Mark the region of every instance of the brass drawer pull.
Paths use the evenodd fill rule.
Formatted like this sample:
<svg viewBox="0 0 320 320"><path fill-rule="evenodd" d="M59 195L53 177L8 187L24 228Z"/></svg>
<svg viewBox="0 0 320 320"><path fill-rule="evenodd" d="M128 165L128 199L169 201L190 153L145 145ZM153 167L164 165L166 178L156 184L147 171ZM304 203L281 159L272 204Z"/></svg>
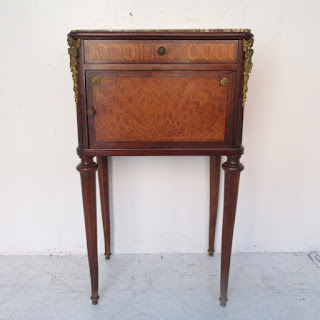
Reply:
<svg viewBox="0 0 320 320"><path fill-rule="evenodd" d="M158 54L160 55L164 55L165 53L165 47L161 46L158 48Z"/></svg>
<svg viewBox="0 0 320 320"><path fill-rule="evenodd" d="M220 83L222 86L226 86L228 83L228 79L226 78L221 78Z"/></svg>
<svg viewBox="0 0 320 320"><path fill-rule="evenodd" d="M88 116L92 116L96 114L96 110L93 108L88 108L87 112Z"/></svg>

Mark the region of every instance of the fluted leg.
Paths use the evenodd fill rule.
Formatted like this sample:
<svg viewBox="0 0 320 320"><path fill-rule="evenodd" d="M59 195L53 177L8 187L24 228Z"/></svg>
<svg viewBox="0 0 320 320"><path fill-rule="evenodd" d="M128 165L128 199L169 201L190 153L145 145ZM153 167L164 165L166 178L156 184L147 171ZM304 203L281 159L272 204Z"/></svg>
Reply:
<svg viewBox="0 0 320 320"><path fill-rule="evenodd" d="M81 157L81 163L77 166L77 170L80 172L82 189L83 204L85 221L87 244L88 256L91 279L91 284L92 294L91 296L92 304L97 304L99 299L98 292L98 268L97 245L97 231L96 208L96 181L95 175L98 165L93 161L92 157Z"/></svg>
<svg viewBox="0 0 320 320"><path fill-rule="evenodd" d="M110 259L111 252L110 251L110 226L109 191L109 186L108 163L108 157L97 156L97 161L99 166L98 173L100 192L100 196L102 216L104 233L105 245L105 259Z"/></svg>
<svg viewBox="0 0 320 320"><path fill-rule="evenodd" d="M214 252L215 252L214 247L215 236L218 204L219 193L220 175L221 167L220 169L221 161L221 156L210 156L210 210L209 233L209 246L208 253L209 251L209 256L213 256Z"/></svg>
<svg viewBox="0 0 320 320"><path fill-rule="evenodd" d="M239 183L240 173L244 168L240 161L240 156L230 156L227 160L222 166L225 172L224 202L222 244L221 267L220 297L220 306L226 306L228 290L228 286L230 263L232 244L234 226L236 211Z"/></svg>

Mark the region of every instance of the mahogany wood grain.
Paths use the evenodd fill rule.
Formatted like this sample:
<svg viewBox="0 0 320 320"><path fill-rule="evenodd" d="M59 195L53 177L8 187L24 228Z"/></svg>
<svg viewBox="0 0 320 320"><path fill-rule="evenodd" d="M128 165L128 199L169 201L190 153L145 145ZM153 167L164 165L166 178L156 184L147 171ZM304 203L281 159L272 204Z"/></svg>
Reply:
<svg viewBox="0 0 320 320"><path fill-rule="evenodd" d="M94 156L98 155L113 156L180 156L199 156L222 155L228 155L230 156L235 155L239 155L243 154L243 147L239 148L197 148L195 147L190 149L186 148L174 148L170 149L164 148L152 148L154 149L149 148L137 149L139 148L125 149L114 149L116 148L108 149L87 149L77 148L77 152L79 156Z"/></svg>
<svg viewBox="0 0 320 320"><path fill-rule="evenodd" d="M241 156L237 156L233 157L228 157L226 162L222 166L225 172L224 204L223 217L222 243L221 256L221 270L220 293L220 302L221 306L226 306L228 299L227 297L230 265L232 247L232 243L235 219L237 203L238 193L240 174L244 168L239 160Z"/></svg>
<svg viewBox="0 0 320 320"><path fill-rule="evenodd" d="M109 178L108 157L101 156L97 156L97 162L99 167L98 172L100 194L101 208L103 224L104 235L105 243L105 259L109 261L111 253L110 248L110 220L109 197Z"/></svg>
<svg viewBox="0 0 320 320"><path fill-rule="evenodd" d="M86 106L86 90L85 79L84 56L84 49L83 45L84 41L82 39L79 51L78 49L79 58L79 62L78 66L79 71L78 73L79 97L79 105L76 110L77 114L78 128L78 137L79 147L84 148L89 148L89 137L87 121Z"/></svg>
<svg viewBox="0 0 320 320"><path fill-rule="evenodd" d="M215 236L218 206L219 192L220 181L221 161L221 156L210 156L210 209L209 232L209 246L208 253L209 251L209 256L213 256L214 252L215 252L214 247Z"/></svg>
<svg viewBox="0 0 320 320"><path fill-rule="evenodd" d="M196 40L192 41L188 40L151 40L147 41L141 40L85 40L85 62L88 63L186 63L190 62L195 63L233 63L237 62L237 50L238 48L236 40ZM157 53L160 46L165 50L163 54Z"/></svg>
<svg viewBox="0 0 320 320"><path fill-rule="evenodd" d="M243 55L239 55L239 60L238 64L239 68L239 72L237 72L235 81L237 85L235 89L235 96L236 98L234 103L235 105L234 112L232 128L233 126L233 132L232 145L236 147L242 146L242 137L243 115L243 111L244 109L242 105L242 95L243 83L244 61L244 57ZM238 50L242 50L242 43L243 42L239 41L239 46Z"/></svg>
<svg viewBox="0 0 320 320"><path fill-rule="evenodd" d="M96 207L96 172L99 166L94 162L92 157L82 157L81 162L77 167L77 169L80 173L81 178L82 192L83 203L85 222L88 256L91 279L91 284L92 294L91 296L92 304L97 304L99 299L98 290L98 269L97 246L97 230Z"/></svg>

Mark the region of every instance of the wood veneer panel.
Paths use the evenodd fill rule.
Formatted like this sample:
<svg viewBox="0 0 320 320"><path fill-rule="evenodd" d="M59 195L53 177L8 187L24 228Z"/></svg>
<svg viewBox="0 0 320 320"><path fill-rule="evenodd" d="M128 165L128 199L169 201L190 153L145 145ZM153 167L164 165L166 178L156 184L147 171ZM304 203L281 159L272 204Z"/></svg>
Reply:
<svg viewBox="0 0 320 320"><path fill-rule="evenodd" d="M96 111L94 119L95 131L95 140L100 141L115 141L119 142L132 141L224 141L225 136L228 94L232 85L232 72L219 72L215 71L197 72L186 72L180 71L172 72L157 71L153 72L101 72L99 76L101 80L98 85L92 85L91 100ZM228 86L220 86L220 80L223 76L229 79ZM90 83L93 75L89 75L88 82Z"/></svg>
<svg viewBox="0 0 320 320"><path fill-rule="evenodd" d="M85 59L86 63L148 63L148 62L163 63L236 63L237 59L238 42L234 40L229 40L221 41L211 40L203 41L199 40L187 41L161 40L163 41L155 40L146 41L140 40L98 40L85 40ZM166 52L162 55L158 54L158 47L164 47Z"/></svg>

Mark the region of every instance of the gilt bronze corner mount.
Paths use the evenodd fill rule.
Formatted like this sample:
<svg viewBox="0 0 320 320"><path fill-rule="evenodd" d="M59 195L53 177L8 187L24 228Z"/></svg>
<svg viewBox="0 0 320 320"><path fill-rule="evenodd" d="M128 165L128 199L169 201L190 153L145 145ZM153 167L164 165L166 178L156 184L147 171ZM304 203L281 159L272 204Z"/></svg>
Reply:
<svg viewBox="0 0 320 320"><path fill-rule="evenodd" d="M244 66L244 70L243 75L244 73L243 90L243 95L242 106L244 107L247 97L248 85L249 75L252 70L253 63L252 62L252 58L254 51L252 48L254 42L254 38L250 38L249 40L244 40L242 41L243 51L245 54Z"/></svg>
<svg viewBox="0 0 320 320"><path fill-rule="evenodd" d="M78 105L79 98L78 79L78 59L79 53L78 55L78 50L80 47L80 39L76 40L71 37L68 37L67 41L69 46L68 52L70 56L70 69L71 69L74 86L73 86L75 101L77 107Z"/></svg>

